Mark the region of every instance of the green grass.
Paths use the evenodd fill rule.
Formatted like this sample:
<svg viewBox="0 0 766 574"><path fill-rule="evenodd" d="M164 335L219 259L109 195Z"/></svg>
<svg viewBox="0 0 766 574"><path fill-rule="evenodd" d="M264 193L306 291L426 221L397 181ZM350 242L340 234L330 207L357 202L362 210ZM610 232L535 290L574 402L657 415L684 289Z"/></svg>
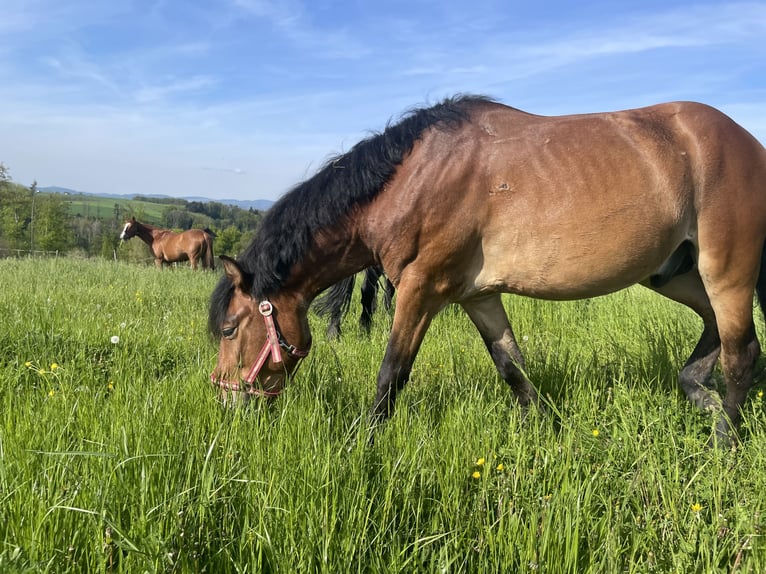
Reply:
<svg viewBox="0 0 766 574"><path fill-rule="evenodd" d="M677 372L696 342L701 326L693 314L644 290L634 289L596 300L557 304L512 297L505 301L534 381L545 396L546 411L523 418L509 391L499 379L477 334L460 310L450 308L433 323L394 417L369 445L365 419L387 335L387 318L378 314L371 338L361 337L350 316L340 343L326 341L323 324L312 316L315 346L285 394L274 405L231 412L221 409L207 381L217 350L205 333L207 300L219 275L82 260L0 260L0 410L0 572L763 572L766 566L763 531L766 526L766 411L756 389L745 407L744 444L735 453L706 450L712 421L689 405L675 386Z"/></svg>

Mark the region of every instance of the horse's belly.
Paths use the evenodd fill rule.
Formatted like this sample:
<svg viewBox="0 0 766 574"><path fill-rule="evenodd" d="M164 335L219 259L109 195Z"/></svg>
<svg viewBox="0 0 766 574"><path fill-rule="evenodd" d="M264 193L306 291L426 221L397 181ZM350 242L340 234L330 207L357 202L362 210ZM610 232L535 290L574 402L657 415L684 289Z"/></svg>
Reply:
<svg viewBox="0 0 766 574"><path fill-rule="evenodd" d="M585 232L576 237L564 237L551 234L543 241L515 239L495 246L484 244L482 256L483 263L475 282L476 289L508 292L546 299L578 299L608 294L644 280L655 272L675 248L680 240L671 233L663 238L630 233L619 236L602 232Z"/></svg>

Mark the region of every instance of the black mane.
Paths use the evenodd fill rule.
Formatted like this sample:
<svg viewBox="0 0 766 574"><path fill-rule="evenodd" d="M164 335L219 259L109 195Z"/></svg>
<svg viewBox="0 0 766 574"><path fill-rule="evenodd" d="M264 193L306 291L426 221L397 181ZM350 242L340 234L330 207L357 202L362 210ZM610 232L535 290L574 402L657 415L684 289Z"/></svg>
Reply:
<svg viewBox="0 0 766 574"><path fill-rule="evenodd" d="M265 297L278 291L294 265L303 258L311 245L312 239L318 231L334 224L349 213L354 206L369 202L385 185L417 141L428 128L435 127L445 128L455 127L466 121L471 107L491 100L481 96L457 96L427 108L415 109L404 115L398 123L388 125L383 132L374 134L356 144L350 151L330 159L314 176L299 184L283 196L268 210L253 241L238 259L239 264L252 278L252 295L257 298ZM231 293L231 283L223 276L211 298L209 329L215 334L226 311Z"/></svg>

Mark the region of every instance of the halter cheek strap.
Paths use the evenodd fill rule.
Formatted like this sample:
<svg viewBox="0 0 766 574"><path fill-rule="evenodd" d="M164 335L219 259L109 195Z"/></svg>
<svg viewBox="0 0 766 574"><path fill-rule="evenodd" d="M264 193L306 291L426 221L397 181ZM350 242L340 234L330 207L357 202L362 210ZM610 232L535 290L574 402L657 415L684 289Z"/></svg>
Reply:
<svg viewBox="0 0 766 574"><path fill-rule="evenodd" d="M252 384L268 358L270 354L274 363L281 363L282 359L279 341L273 317L273 307L269 301L262 301L259 305L259 311L264 319L267 337L262 348L245 381Z"/></svg>
<svg viewBox="0 0 766 574"><path fill-rule="evenodd" d="M281 351L283 347L288 354L297 359L305 358L308 354L309 350L301 350L292 345L288 345L277 329L273 316L273 306L268 300L264 300L259 303L258 309L264 320L266 331L266 340L256 360L242 383L215 378L215 373L211 374L211 382L224 390L233 391L243 390L250 394L263 397L275 397L280 395L283 390L271 391L257 388L253 386L261 370L270 356L274 363L282 363L282 355Z"/></svg>

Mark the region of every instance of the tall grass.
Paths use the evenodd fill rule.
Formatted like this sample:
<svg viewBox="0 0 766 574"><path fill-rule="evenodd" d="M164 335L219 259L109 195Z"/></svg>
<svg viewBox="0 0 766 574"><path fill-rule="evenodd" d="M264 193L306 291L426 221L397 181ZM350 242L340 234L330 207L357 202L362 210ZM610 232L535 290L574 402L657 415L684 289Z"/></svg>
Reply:
<svg viewBox="0 0 766 574"><path fill-rule="evenodd" d="M313 317L314 349L283 397L272 406L223 411L206 381L218 351L205 333L207 300L218 275L181 269L164 271L115 263L63 260L1 260L0 337L0 572L764 572L765 563L766 410L757 388L746 405L742 447L733 453L707 450L712 421L689 405L675 386L677 372L695 344L702 326L693 314L644 290L634 289L596 300L560 304L508 297L506 303L532 377L545 397L546 409L523 416L494 369L476 332L459 309L448 308L433 324L394 417L369 445L366 415L387 336L388 318L379 314L371 338L363 338L349 318L341 342L327 342L322 324Z"/></svg>

